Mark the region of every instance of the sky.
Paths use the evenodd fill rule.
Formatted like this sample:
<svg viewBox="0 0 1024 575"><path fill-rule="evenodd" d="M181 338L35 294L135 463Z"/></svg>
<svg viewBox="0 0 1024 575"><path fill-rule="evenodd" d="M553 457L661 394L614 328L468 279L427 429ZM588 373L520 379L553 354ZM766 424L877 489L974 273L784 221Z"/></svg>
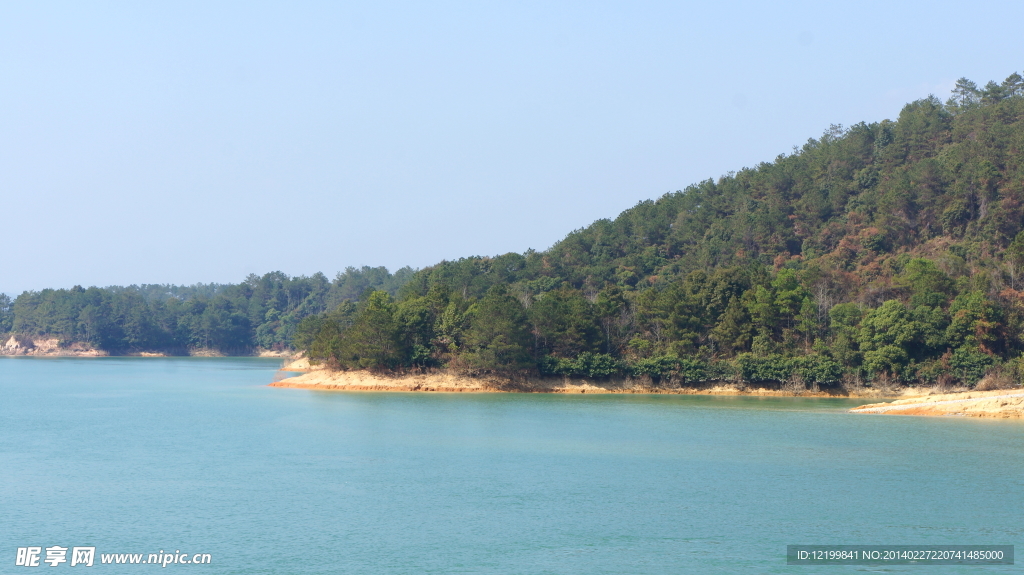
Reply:
<svg viewBox="0 0 1024 575"><path fill-rule="evenodd" d="M545 249L573 230L693 183L773 159L836 125L896 118L904 103L933 94L945 99L957 77L999 81L1024 66L1016 25L1024 16L1024 2L947 2L511 2L19 2L0 2L0 293L56 287L242 281L249 273L334 274L348 266L424 267L445 259Z"/></svg>

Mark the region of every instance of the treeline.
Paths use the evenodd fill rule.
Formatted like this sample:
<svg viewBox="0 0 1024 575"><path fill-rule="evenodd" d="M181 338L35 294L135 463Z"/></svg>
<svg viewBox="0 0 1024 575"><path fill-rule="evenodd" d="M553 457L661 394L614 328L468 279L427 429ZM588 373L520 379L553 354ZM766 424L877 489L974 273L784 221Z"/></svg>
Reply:
<svg viewBox="0 0 1024 575"><path fill-rule="evenodd" d="M640 204L612 220L601 220L572 234L546 251L448 261L417 272L396 295L378 291L300 322L294 344L309 351L312 358L341 368L391 370L439 367L508 375L547 374L592 377L634 376L685 384L721 379L834 385L841 381L974 384L985 375L1020 381L1024 326L1024 83L1015 73L1001 83L990 82L983 87L961 78L947 103L930 97L906 105L896 120L834 127L789 155Z"/></svg>
<svg viewBox="0 0 1024 575"><path fill-rule="evenodd" d="M403 268L392 274L384 267L349 268L330 281L322 272L309 277L290 277L278 271L261 276L251 275L241 284L153 285L52 289L24 292L12 301L8 296L0 294L0 334L10 333L28 340L34 337L56 337L65 345L81 342L112 353L151 351L178 354L207 350L230 354L246 354L258 349L283 350L289 347L297 325L305 317L323 313L373 290L394 293L414 274L412 268Z"/></svg>

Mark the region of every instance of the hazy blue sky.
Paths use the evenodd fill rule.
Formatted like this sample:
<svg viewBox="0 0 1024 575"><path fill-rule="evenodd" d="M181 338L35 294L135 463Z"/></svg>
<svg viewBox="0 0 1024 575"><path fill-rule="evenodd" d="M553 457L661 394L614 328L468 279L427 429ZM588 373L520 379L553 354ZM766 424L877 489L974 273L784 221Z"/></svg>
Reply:
<svg viewBox="0 0 1024 575"><path fill-rule="evenodd" d="M249 272L333 273L349 265L426 266L444 259L546 248L572 230L688 184L777 157L834 124L895 118L904 103L934 93L945 99L956 77L997 81L1024 67L1019 29L1024 3L1007 2L508 2L207 2L0 2L0 198L3 210L0 291L134 283L240 282Z"/></svg>

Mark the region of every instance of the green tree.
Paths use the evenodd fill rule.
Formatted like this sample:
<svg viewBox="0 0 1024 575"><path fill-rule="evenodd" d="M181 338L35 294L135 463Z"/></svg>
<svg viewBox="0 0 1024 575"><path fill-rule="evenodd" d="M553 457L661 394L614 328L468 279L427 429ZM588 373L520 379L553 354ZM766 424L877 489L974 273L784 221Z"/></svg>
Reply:
<svg viewBox="0 0 1024 575"><path fill-rule="evenodd" d="M14 319L12 307L12 299L7 295L0 292L0 335L11 331Z"/></svg>
<svg viewBox="0 0 1024 575"><path fill-rule="evenodd" d="M1019 74L1015 72L1010 75L1002 82L1001 87L1004 97L1012 97L1024 95L1024 78Z"/></svg>
<svg viewBox="0 0 1024 575"><path fill-rule="evenodd" d="M886 374L905 378L909 376L908 369L910 354L909 350L917 343L921 331L919 324L915 321L907 308L899 300L888 300L879 307L868 312L861 321L858 342L863 355L864 365L871 374L877 375Z"/></svg>
<svg viewBox="0 0 1024 575"><path fill-rule="evenodd" d="M945 334L950 345L956 349L962 346L975 347L990 351L998 339L997 330L999 326L999 320L997 312L989 299L981 292L977 290L959 294L950 307L950 322Z"/></svg>
<svg viewBox="0 0 1024 575"><path fill-rule="evenodd" d="M530 369L534 366L530 353L530 335L528 330L526 313L519 301L510 295L504 285L497 285L488 290L485 296L469 309L470 326L465 335L466 350L461 357L467 367L476 371L510 374Z"/></svg>
<svg viewBox="0 0 1024 575"><path fill-rule="evenodd" d="M711 333L712 339L717 342L719 350L727 356L734 352L748 350L752 336L752 324L746 308L741 302L739 298L734 296L730 300L720 320Z"/></svg>
<svg viewBox="0 0 1024 575"><path fill-rule="evenodd" d="M597 323L594 307L579 290L559 289L544 294L533 304L528 312L528 316L537 340L540 354L550 353L560 357L574 357L584 352L595 352L600 344L601 336Z"/></svg>
<svg viewBox="0 0 1024 575"><path fill-rule="evenodd" d="M401 327L395 317L395 305L388 292L378 290L370 293L366 301L355 317L352 324L344 333L342 341L340 361L344 366L377 370L393 369L400 366L405 355L403 347L405 343L400 339Z"/></svg>
<svg viewBox="0 0 1024 575"><path fill-rule="evenodd" d="M960 77L956 82L950 98L947 102L947 106L958 111L968 110L978 105L980 101L980 92L976 83L964 77Z"/></svg>
<svg viewBox="0 0 1024 575"><path fill-rule="evenodd" d="M916 258L909 261L904 268L903 272L897 279L897 285L904 286L911 295L910 306L929 306L933 307L945 305L954 291L954 282L949 276L940 270L933 261L922 258Z"/></svg>

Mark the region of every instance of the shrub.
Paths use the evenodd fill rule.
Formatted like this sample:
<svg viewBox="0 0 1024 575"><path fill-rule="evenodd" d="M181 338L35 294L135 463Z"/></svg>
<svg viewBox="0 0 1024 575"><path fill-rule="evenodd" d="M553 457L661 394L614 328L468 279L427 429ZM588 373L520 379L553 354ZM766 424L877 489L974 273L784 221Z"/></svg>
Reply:
<svg viewBox="0 0 1024 575"><path fill-rule="evenodd" d="M792 374L794 366L794 360L778 354L759 356L749 353L737 355L736 361L742 380L747 383L763 383L772 382L783 383L789 380Z"/></svg>
<svg viewBox="0 0 1024 575"><path fill-rule="evenodd" d="M828 357L815 354L793 358L794 373L800 376L804 381L826 387L836 385L841 381L843 370L840 364Z"/></svg>
<svg viewBox="0 0 1024 575"><path fill-rule="evenodd" d="M962 346L954 351L949 361L950 365L953 369L954 376L969 386L973 386L984 376L987 369L994 364L994 358L987 354L972 346Z"/></svg>
<svg viewBox="0 0 1024 575"><path fill-rule="evenodd" d="M635 376L648 376L654 381L673 380L682 386L691 385L715 379L719 375L714 367L703 360L690 357L681 358L671 353L659 356L635 360L629 366L629 372Z"/></svg>
<svg viewBox="0 0 1024 575"><path fill-rule="evenodd" d="M828 386L836 385L841 381L843 370L840 364L828 357L816 354L796 357L786 357L780 354L761 356L747 353L737 356L736 362L741 379L746 383L786 383L795 376L807 383Z"/></svg>
<svg viewBox="0 0 1024 575"><path fill-rule="evenodd" d="M633 376L648 376L656 382L661 380L670 378L678 365L678 357L673 355L662 355L649 358L644 358L636 360L631 364L630 369Z"/></svg>
<svg viewBox="0 0 1024 575"><path fill-rule="evenodd" d="M560 358L553 356L546 356L541 359L539 366L541 373L548 375L557 375L577 377L585 377L599 379L607 378L623 372L623 364L610 355L588 352L583 352L574 359Z"/></svg>
<svg viewBox="0 0 1024 575"><path fill-rule="evenodd" d="M1024 385L1024 356L1018 356L1005 362L1002 366L1004 373L1014 385L1019 386Z"/></svg>

